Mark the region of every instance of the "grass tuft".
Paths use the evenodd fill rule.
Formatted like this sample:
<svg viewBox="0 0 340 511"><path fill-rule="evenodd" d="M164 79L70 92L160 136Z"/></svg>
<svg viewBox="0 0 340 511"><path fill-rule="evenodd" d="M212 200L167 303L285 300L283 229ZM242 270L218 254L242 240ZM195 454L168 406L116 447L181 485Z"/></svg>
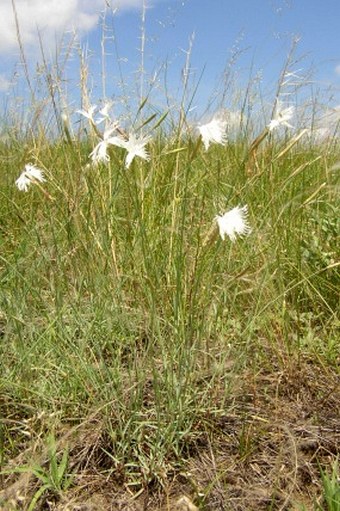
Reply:
<svg viewBox="0 0 340 511"><path fill-rule="evenodd" d="M0 409L0 502L3 509L78 509L84 502L92 510L93 498L104 509L137 509L138 502L145 509L237 509L293 509L294 502L313 502L322 491L329 510L337 509L336 467L330 477L326 469L339 452L338 418L334 414L339 397L339 214L337 162L339 149L337 138L316 145L306 141L306 129L253 132L251 119L245 120L225 145L213 143L206 152L188 116L196 88L191 96L190 67L191 39L185 63L181 102L177 110L153 107L144 76L139 85L140 103L133 126L123 121L119 128L120 146L107 145L107 160L94 163L89 155L102 136L102 126L84 122L78 132L53 95L52 108L58 127L51 132L45 113L32 98L33 125L9 128L0 150L3 171L0 176ZM216 215L248 205L250 233L233 241L219 237ZM152 135L147 147L150 160L136 156L126 169L126 141L131 133ZM27 193L18 191L14 183L28 161L43 170L46 182L31 182ZM81 66L83 105L90 106L86 63ZM144 74L145 31L141 43L141 67ZM283 87L281 76L274 108ZM46 81L50 92L52 76ZM317 462L323 468L317 476Z"/></svg>

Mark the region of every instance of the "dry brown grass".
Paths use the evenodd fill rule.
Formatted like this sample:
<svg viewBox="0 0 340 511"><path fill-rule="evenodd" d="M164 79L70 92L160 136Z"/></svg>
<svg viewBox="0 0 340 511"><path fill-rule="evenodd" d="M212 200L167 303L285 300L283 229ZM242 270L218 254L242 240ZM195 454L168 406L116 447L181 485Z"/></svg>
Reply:
<svg viewBox="0 0 340 511"><path fill-rule="evenodd" d="M340 451L340 420L339 413L340 391L340 379L336 368L325 367L314 360L303 360L272 372L261 371L256 374L244 374L237 395L233 395L225 407L225 412L215 417L205 417L195 426L197 430L196 440L185 448L181 467L177 473L168 473L163 488L153 485L135 490L125 484L123 473L107 471L106 465L104 424L99 415L93 416L60 436L58 445L61 449L67 443L70 449L70 468L76 475L74 485L58 500L47 497L40 509L49 509L57 511L90 511L94 510L155 511L191 511L198 508L211 511L266 510L293 510L303 503L310 510L321 495L320 466L329 467ZM37 486L33 478L25 475L3 478L1 496L3 511L26 509L29 497ZM22 452L10 465L19 465L26 453ZM38 442L34 449L30 446L31 451L38 451ZM47 453L40 451L40 460Z"/></svg>

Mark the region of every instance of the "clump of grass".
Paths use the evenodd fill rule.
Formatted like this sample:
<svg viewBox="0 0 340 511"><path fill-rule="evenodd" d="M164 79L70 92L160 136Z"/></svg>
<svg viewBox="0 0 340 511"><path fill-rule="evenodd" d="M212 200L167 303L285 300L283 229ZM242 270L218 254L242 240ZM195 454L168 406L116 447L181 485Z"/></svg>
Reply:
<svg viewBox="0 0 340 511"><path fill-rule="evenodd" d="M301 136L286 131L281 138L267 128L250 142L243 136L204 151L201 141L189 131L187 113L192 98L188 97L189 83L185 80L175 130L167 122L167 111L152 112L151 99L141 98L133 129L148 130L153 137L148 146L150 162L136 158L126 170L124 147L108 147L109 160L92 166L89 154L102 134L95 124L87 125L88 137L76 137L71 129L54 138L40 127L19 145L14 138L0 146L5 172L1 174L1 238L0 345L3 422L0 461L5 468L27 445L24 421L42 412L57 417L60 428L86 422L91 415L100 416L100 433L94 454L100 473L115 479L136 493L155 486L164 488L172 474L180 473L196 444L204 440L212 422L225 415L241 374L251 368L255 375L263 366L273 371L284 371L288 365L325 354L329 364L336 364L335 350L338 307L339 264L336 245L339 232L336 173L328 172L336 153L327 146L309 147ZM215 217L236 206L248 204L251 235L233 242L219 238ZM31 470L43 483L31 501L34 506L46 491L54 490L56 500L72 480L64 477L69 458L64 455L58 466L55 449L48 468ZM13 185L27 159L44 170L46 181L42 187L32 185L27 193L20 193ZM82 66L82 84L85 91L86 69ZM246 437L243 448L247 450L253 439ZM30 431L31 441L39 440L37 432ZM184 76L189 77L189 55ZM124 138L128 130L124 126L119 134ZM2 475L7 485L7 469ZM140 95L146 85L141 81Z"/></svg>
<svg viewBox="0 0 340 511"><path fill-rule="evenodd" d="M323 489L323 498L325 507L329 511L338 511L340 508L340 482L339 473L338 460L336 459L332 467L332 471L330 475L327 471L321 469L321 473ZM322 509L319 505L317 509Z"/></svg>

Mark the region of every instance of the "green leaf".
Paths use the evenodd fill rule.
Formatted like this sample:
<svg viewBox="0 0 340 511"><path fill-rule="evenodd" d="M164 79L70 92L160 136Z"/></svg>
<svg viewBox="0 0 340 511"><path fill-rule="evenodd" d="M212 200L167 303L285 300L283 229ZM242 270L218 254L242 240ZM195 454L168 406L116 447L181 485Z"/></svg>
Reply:
<svg viewBox="0 0 340 511"><path fill-rule="evenodd" d="M138 109L137 114L138 115L140 111L144 108L145 104L147 103L148 97L145 97L142 101Z"/></svg>
<svg viewBox="0 0 340 511"><path fill-rule="evenodd" d="M161 116L157 122L152 128L152 130L154 130L164 121L167 116L169 112L168 110L167 112L166 112Z"/></svg>
<svg viewBox="0 0 340 511"><path fill-rule="evenodd" d="M174 154L188 150L187 149L187 147L180 147L182 148L177 148L166 152L164 153L165 155Z"/></svg>
<svg viewBox="0 0 340 511"><path fill-rule="evenodd" d="M155 113L153 114L148 118L139 126L138 127L137 129L136 127L136 131L140 130L143 127L152 121L152 120L158 115Z"/></svg>
<svg viewBox="0 0 340 511"><path fill-rule="evenodd" d="M58 479L59 483L61 483L65 473L68 463L68 451L69 450L65 449L60 463L58 469Z"/></svg>
<svg viewBox="0 0 340 511"><path fill-rule="evenodd" d="M39 488L34 495L27 510L28 511L33 511L37 508L35 507L37 502L43 494L46 491L50 488L49 485L46 484Z"/></svg>

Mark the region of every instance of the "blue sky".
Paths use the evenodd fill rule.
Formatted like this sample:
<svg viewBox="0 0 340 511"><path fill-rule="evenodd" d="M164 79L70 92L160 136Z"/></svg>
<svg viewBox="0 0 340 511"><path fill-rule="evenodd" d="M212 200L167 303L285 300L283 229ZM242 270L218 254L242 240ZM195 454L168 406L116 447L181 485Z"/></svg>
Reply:
<svg viewBox="0 0 340 511"><path fill-rule="evenodd" d="M167 69L167 87L175 95L191 37L192 39L191 68L193 82L202 74L196 98L198 102L207 102L232 55L238 55L232 67L242 85L246 84L250 74L260 76L261 88L264 92L273 90L294 38L299 38L295 55L300 59L295 68L305 71L313 67L313 89L326 89L330 87L334 92L333 104L340 104L340 37L339 32L340 0L146 0L148 6L146 10L144 63L147 73L145 80L166 63ZM94 84L93 95L98 98L103 94L100 77L100 63L102 32L100 25L100 14L103 10L104 0L16 0L19 23L27 58L31 70L36 69L36 64L40 59L36 26L40 28L47 54L53 55L54 40L64 31L78 30L80 44L92 54L89 61L92 75L90 82ZM117 95L117 83L122 73L127 83L134 82L141 59L139 48L141 44L141 5L144 0L120 0L118 9L111 21L108 17L107 50L111 54L106 57L107 96ZM0 15L5 28L0 35L0 94L11 94L12 73L18 58L18 48L15 39L15 28L10 0L1 0ZM72 98L76 97L78 60L75 55L68 65L68 77L75 80L70 87ZM158 87L163 88L163 77ZM112 0L114 9L118 0Z"/></svg>

